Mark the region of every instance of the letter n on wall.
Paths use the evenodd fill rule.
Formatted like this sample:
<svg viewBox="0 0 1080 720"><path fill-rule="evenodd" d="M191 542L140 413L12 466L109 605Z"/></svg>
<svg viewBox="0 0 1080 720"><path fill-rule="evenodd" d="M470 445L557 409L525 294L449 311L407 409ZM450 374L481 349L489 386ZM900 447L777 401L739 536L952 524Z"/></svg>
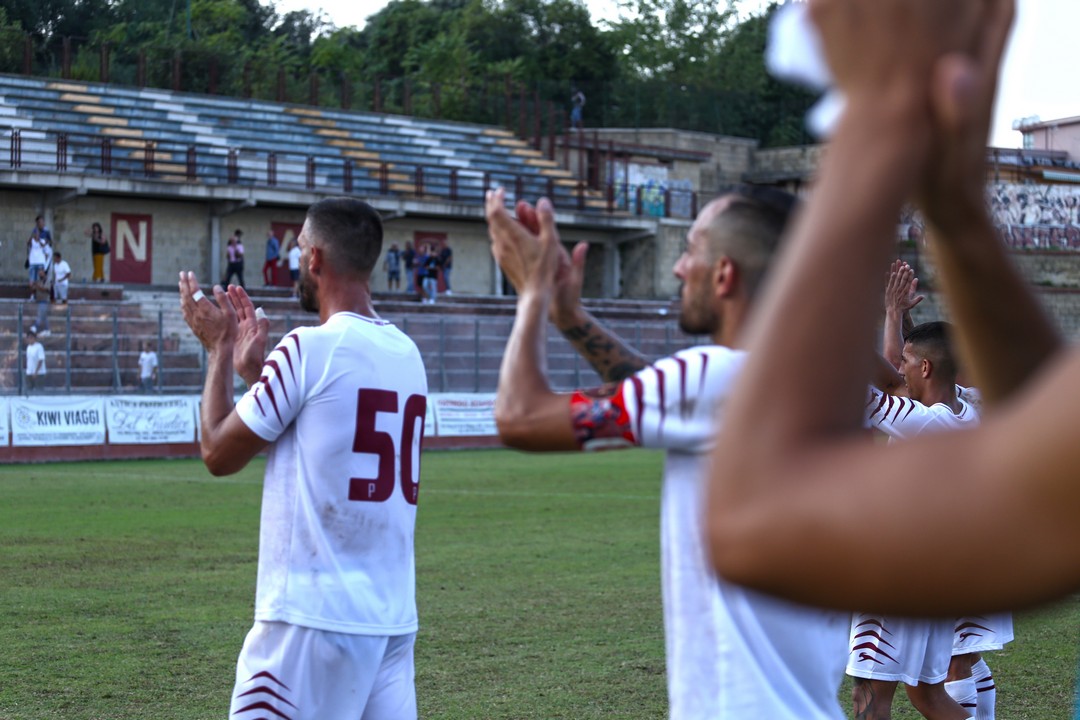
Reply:
<svg viewBox="0 0 1080 720"><path fill-rule="evenodd" d="M149 284L152 280L152 216L113 213L111 217L111 251L110 281Z"/></svg>

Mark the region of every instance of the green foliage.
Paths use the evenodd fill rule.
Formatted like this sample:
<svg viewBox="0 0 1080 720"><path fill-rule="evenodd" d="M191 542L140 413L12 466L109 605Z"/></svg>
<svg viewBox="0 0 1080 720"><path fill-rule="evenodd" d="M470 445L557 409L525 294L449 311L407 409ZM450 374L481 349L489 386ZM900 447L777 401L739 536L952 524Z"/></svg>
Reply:
<svg viewBox="0 0 1080 720"><path fill-rule="evenodd" d="M373 108L377 81L384 110L419 114L482 122L511 122L518 110L507 106L506 95L515 103L522 94L567 111L573 90L580 89L587 95L586 126L665 126L758 138L767 145L806 143L802 118L813 97L769 78L761 62L769 13L740 20L736 12L741 0L621 0L618 18L594 22L582 0L394 0L369 17L363 28L337 28L326 15L305 10L279 14L264 0L0 0L0 62L0 71L20 72L23 46L20 30L33 35L35 73L58 74L64 36L72 36L72 77L97 80L101 44L110 45L112 81L133 83L143 57L147 84L172 88L175 60L180 59L182 89L276 99L282 70L288 99L307 102L310 74L320 75L321 102L338 103L343 82L350 88L352 107Z"/></svg>

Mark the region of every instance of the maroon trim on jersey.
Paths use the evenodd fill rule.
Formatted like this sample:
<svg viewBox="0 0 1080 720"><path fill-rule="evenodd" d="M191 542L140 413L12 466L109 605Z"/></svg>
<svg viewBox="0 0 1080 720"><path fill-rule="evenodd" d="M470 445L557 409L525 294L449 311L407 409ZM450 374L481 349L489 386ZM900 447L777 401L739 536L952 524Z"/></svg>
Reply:
<svg viewBox="0 0 1080 720"><path fill-rule="evenodd" d="M913 412L916 407L916 405L915 401L908 401L912 404L911 405L907 412L901 420L906 420L909 415Z"/></svg>
<svg viewBox="0 0 1080 720"><path fill-rule="evenodd" d="M300 340L298 335L294 332L287 335L282 342L281 345L284 345L284 340L288 340L290 339L293 341L296 348L297 358L297 362L302 362L302 357L301 353Z"/></svg>
<svg viewBox="0 0 1080 720"><path fill-rule="evenodd" d="M871 414L875 415L881 410L889 396L883 392L880 397L877 405L874 409ZM871 398L872 403L873 398Z"/></svg>
<svg viewBox="0 0 1080 720"><path fill-rule="evenodd" d="M233 715L237 715L256 710L260 710L267 711L285 720L292 720L291 716L284 714L268 702L263 701L251 704L234 712Z"/></svg>
<svg viewBox="0 0 1080 720"><path fill-rule="evenodd" d="M287 690L291 690L288 686L268 671L263 670L253 675L247 682L249 682L263 678L268 679Z"/></svg>
<svg viewBox="0 0 1080 720"><path fill-rule="evenodd" d="M285 386L283 374L277 361L271 357L271 359L266 360L266 366L273 368L276 374L286 403L291 404L287 392L286 386Z"/></svg>
<svg viewBox="0 0 1080 720"><path fill-rule="evenodd" d="M258 396L259 392L262 388L261 389L261 385L257 385L253 393L253 398L261 414L265 417L267 414Z"/></svg>
<svg viewBox="0 0 1080 720"><path fill-rule="evenodd" d="M658 390L659 415L658 432L658 439L662 439L664 423L666 419L666 399L665 372L654 366L654 370L657 376Z"/></svg>
<svg viewBox="0 0 1080 720"><path fill-rule="evenodd" d="M293 382L297 381L295 370L291 357L291 352L290 354L289 348L282 345L279 349L284 356L287 362Z"/></svg>
<svg viewBox="0 0 1080 720"><path fill-rule="evenodd" d="M709 354L702 352L700 354L702 361L699 383L699 394L703 391L706 383L707 373L707 369L709 358Z"/></svg>
<svg viewBox="0 0 1080 720"><path fill-rule="evenodd" d="M639 444L642 440L643 436L642 427L643 429L644 393L644 388L642 380L637 375L633 375L629 379L634 388L636 397L636 408L637 420L636 418L637 430L636 434Z"/></svg>
<svg viewBox="0 0 1080 720"><path fill-rule="evenodd" d="M281 417L273 390L269 383L269 376L264 375L259 379L271 403L279 422L284 425L283 421Z"/></svg>
<svg viewBox="0 0 1080 720"><path fill-rule="evenodd" d="M680 400L679 404L680 412L680 416L684 419L688 416L690 407L687 396L687 364L685 360L677 357L672 358L676 363L679 370L679 384Z"/></svg>
<svg viewBox="0 0 1080 720"><path fill-rule="evenodd" d="M903 398L897 398L897 402L898 404L895 415L893 417L893 422L896 422L900 420L900 412L905 408L909 408L904 417L906 418L915 407L914 402ZM909 403L911 404L910 408L907 407Z"/></svg>
<svg viewBox="0 0 1080 720"><path fill-rule="evenodd" d="M235 697L239 698L257 694L266 694L296 709L296 706L292 703L289 700L266 685L260 685L243 693L239 694Z"/></svg>

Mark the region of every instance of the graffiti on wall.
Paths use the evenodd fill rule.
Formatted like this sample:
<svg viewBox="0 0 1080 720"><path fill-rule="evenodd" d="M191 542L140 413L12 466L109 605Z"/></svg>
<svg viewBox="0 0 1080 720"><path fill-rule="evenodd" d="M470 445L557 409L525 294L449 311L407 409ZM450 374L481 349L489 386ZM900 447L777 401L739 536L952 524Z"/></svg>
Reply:
<svg viewBox="0 0 1080 720"><path fill-rule="evenodd" d="M666 202L670 202L670 208L666 214L673 217L692 217L692 202L693 188L690 180L678 180L669 178L669 168L663 165L631 163L627 165L616 164L614 171L614 191L616 207L624 209L633 214L640 214L664 218Z"/></svg>
<svg viewBox="0 0 1080 720"><path fill-rule="evenodd" d="M994 224L1006 244L1015 248L1040 249L1080 249L1080 186L995 183L987 187L987 201ZM923 237L923 220L915 209L907 208L902 215L900 223L900 236L915 242Z"/></svg>

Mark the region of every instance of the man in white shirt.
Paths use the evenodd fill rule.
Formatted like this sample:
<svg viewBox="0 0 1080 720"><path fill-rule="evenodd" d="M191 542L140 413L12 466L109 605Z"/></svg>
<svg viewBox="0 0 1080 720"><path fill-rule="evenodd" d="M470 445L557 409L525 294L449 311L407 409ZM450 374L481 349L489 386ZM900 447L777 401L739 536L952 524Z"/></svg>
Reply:
<svg viewBox="0 0 1080 720"><path fill-rule="evenodd" d="M140 372L140 386L143 392L149 393L153 391L157 379L158 369L158 357L151 342L147 341L143 343L143 347L138 360Z"/></svg>
<svg viewBox="0 0 1080 720"><path fill-rule="evenodd" d="M27 390L34 390L43 382L46 374L45 355L44 348L38 340L36 331L32 328L26 332L26 368Z"/></svg>
<svg viewBox="0 0 1080 720"><path fill-rule="evenodd" d="M63 260L61 252L55 252L53 256L53 268L55 280L53 288L56 304L67 304L68 298L69 283L71 274L71 269L67 261Z"/></svg>
<svg viewBox="0 0 1080 720"><path fill-rule="evenodd" d="M203 395L201 448L205 464L215 476L238 472L262 449L269 448L263 495L255 623L240 653L230 718L287 717L293 720L406 720L417 717L413 657L417 621L413 540L419 484L419 453L426 407L426 373L416 346L394 326L378 318L371 303L370 276L381 251L382 227L378 213L364 202L349 198L331 198L311 205L300 236L300 305L319 314L320 326L294 329L266 356L268 326L241 287L214 288L216 307L200 290L192 273L181 273L180 294L185 319L208 351L208 371ZM231 382L234 369L251 387L234 409Z"/></svg>
<svg viewBox="0 0 1080 720"><path fill-rule="evenodd" d="M758 288L793 207L795 198L772 189L740 188L706 205L688 233L686 248L673 270L683 284L679 324L687 333L709 335L712 343L688 349L649 365L594 322L578 303L586 247L580 243L569 259L561 249L550 202L543 198L536 208L518 202L516 220L505 210L502 190L489 193L486 210L495 258L518 292L518 310L501 368L495 413L500 435L509 446L536 452L640 446L667 450L661 494L661 568L670 718L724 720L836 720L843 717L836 696L841 680L849 616L797 605L714 578L701 541L702 495L707 455L716 431L715 405L729 394L746 361L739 345ZM559 328L610 384L602 388L560 394L552 392L543 369L549 306Z"/></svg>
<svg viewBox="0 0 1080 720"><path fill-rule="evenodd" d="M853 678L853 710L857 717L886 720L891 716L891 706L897 685L902 682L913 705L929 720L963 720L971 716L946 690L945 684L951 663L955 623L953 619L927 619L856 612L852 619L847 674ZM956 362L949 342L950 328L946 322L929 322L915 327L904 336L898 371L884 361L879 367L878 387L870 387L866 408L867 424L887 435L890 442L909 439L918 435L976 426L979 419L976 410L958 395Z"/></svg>

